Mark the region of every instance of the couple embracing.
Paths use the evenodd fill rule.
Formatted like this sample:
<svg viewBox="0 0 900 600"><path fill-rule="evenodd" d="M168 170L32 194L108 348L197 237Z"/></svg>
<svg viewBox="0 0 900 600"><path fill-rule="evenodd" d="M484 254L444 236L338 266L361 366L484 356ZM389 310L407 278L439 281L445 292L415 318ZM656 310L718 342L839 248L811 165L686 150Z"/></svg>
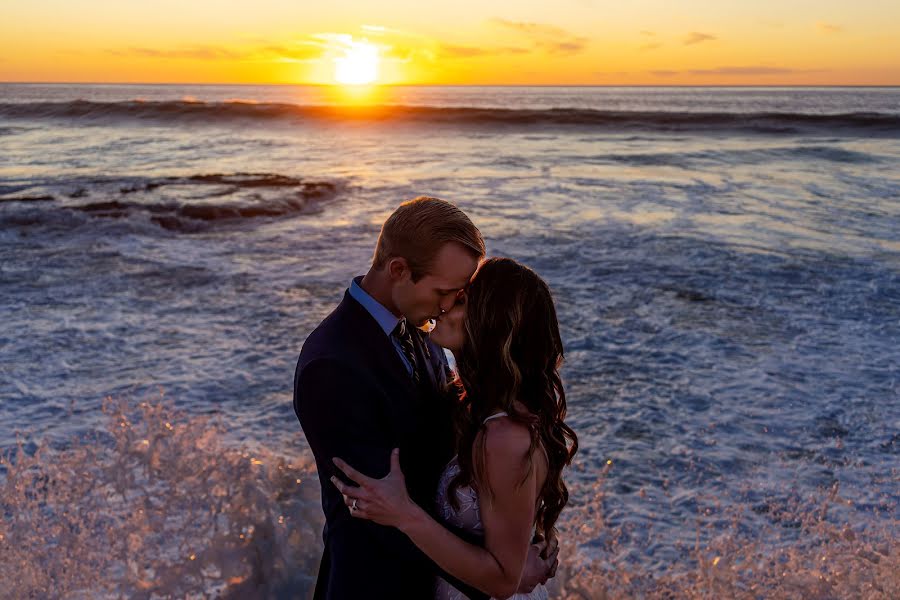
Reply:
<svg viewBox="0 0 900 600"><path fill-rule="evenodd" d="M550 288L532 270L508 258L485 259L484 239L469 218L453 204L434 198L420 197L402 204L384 223L368 273L353 280L338 307L306 338L294 377L294 408L316 460L325 516L324 549L314 598L329 600L399 598L422 599L547 598L545 582L556 573L558 549L554 526L569 496L561 474L578 448L575 433L565 424L566 400L558 370L564 354ZM453 354L455 369L450 367L445 349Z"/></svg>

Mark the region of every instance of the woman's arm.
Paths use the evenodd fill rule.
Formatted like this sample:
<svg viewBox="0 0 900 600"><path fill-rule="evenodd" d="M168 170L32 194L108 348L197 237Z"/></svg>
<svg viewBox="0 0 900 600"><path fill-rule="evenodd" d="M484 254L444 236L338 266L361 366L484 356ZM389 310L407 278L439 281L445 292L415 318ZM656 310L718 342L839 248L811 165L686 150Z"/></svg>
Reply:
<svg viewBox="0 0 900 600"><path fill-rule="evenodd" d="M528 469L527 455L530 444L530 436L526 428L507 419L498 419L489 422L483 432L487 482L493 492L493 496L486 490L478 490L479 507L485 532L485 548L478 548L465 543L442 527L420 509L414 513L413 518L398 527L422 550L445 571L494 597L503 598L513 595L518 588L531 542L538 491L536 468Z"/></svg>
<svg viewBox="0 0 900 600"><path fill-rule="evenodd" d="M360 474L338 459L334 463L361 487L354 488L333 480L351 505L356 499L358 509L350 511L353 516L396 527L402 531L443 570L456 578L497 598L505 598L516 593L530 547L539 486L539 463L544 457L538 452L529 470L527 456L530 445L530 436L527 428L506 419L497 419L487 424L485 432L486 477L494 496L486 490L479 492L479 505L485 532L485 548L467 543L450 532L409 499L399 466L399 452L394 450L391 473L383 480L374 480Z"/></svg>

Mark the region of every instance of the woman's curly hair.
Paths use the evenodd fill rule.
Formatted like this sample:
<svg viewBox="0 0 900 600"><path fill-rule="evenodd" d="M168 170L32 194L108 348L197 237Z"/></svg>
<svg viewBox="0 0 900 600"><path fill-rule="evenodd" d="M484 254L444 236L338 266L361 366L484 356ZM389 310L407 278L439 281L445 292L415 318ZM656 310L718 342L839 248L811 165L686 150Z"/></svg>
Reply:
<svg viewBox="0 0 900 600"><path fill-rule="evenodd" d="M487 483L483 429L485 418L504 410L512 420L527 425L532 436L527 459L530 473L533 453L542 447L548 459L547 479L540 493L536 521L536 532L548 536L570 496L561 475L564 468L570 464L578 446L576 433L564 422L567 410L565 394L559 372L563 359L563 349L556 312L549 287L534 271L509 258L491 258L481 265L466 293L465 340L457 358L459 399L455 417L458 445L459 474L451 481L448 495L452 502L456 502L456 490L462 485L472 485L481 493L492 494ZM527 408L527 413L516 409L516 400Z"/></svg>

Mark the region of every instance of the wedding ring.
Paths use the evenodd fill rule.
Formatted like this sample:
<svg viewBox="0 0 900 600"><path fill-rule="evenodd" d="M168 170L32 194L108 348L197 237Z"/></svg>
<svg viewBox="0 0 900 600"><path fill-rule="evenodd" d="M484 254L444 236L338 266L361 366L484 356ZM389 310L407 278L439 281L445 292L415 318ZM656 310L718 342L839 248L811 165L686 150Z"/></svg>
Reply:
<svg viewBox="0 0 900 600"><path fill-rule="evenodd" d="M358 509L357 502L359 501L356 499L354 499L351 505L351 510L354 511Z"/></svg>

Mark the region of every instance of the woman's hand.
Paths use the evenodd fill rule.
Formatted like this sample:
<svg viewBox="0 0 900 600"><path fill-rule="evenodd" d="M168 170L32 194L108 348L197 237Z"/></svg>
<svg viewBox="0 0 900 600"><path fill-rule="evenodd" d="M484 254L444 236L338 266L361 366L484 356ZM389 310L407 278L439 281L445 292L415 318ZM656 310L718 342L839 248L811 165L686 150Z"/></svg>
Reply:
<svg viewBox="0 0 900 600"><path fill-rule="evenodd" d="M399 460L399 449L393 449L391 456L391 469L388 475L381 479L370 478L355 470L338 457L333 458L333 463L351 480L360 487L355 487L345 484L336 477L332 476L331 481L343 495L345 503L349 508L351 516L373 521L382 525L401 528L415 517L419 507L409 498Z"/></svg>

